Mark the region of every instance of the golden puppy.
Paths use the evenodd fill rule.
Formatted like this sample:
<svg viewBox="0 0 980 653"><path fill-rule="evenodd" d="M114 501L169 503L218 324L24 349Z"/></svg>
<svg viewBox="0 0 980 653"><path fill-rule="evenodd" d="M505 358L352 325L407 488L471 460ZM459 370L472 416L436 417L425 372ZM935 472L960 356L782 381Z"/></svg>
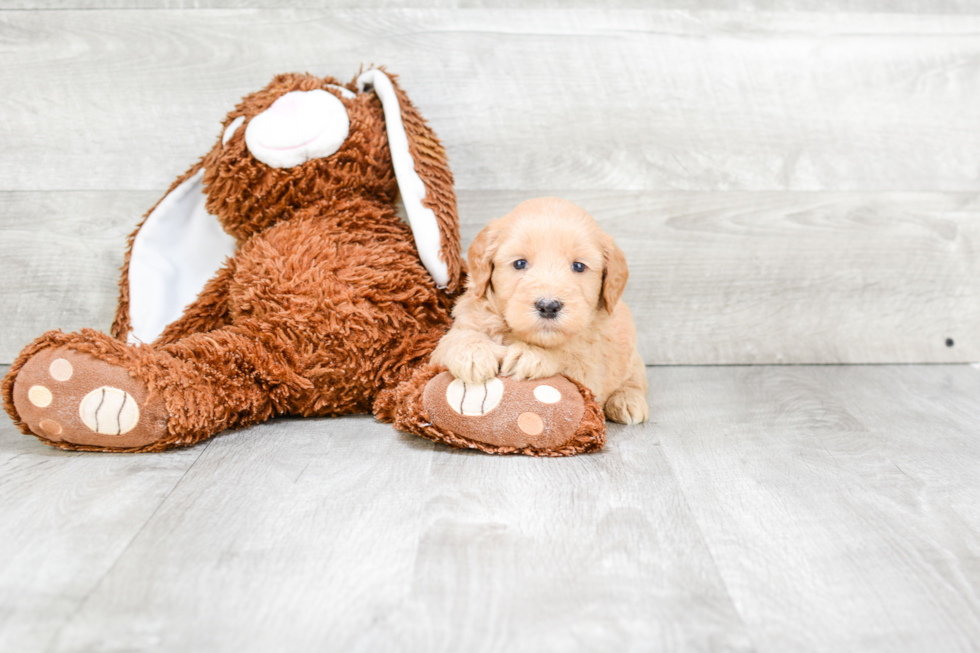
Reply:
<svg viewBox="0 0 980 653"><path fill-rule="evenodd" d="M590 387L610 420L633 425L648 419L647 386L644 364L636 348L636 330L629 309L620 299L629 276L624 254L586 211L570 202L556 198L541 198L520 203L511 213L486 225L471 245L468 256L469 270L467 289L453 310L454 324L432 354L431 362L446 366L453 375L467 383L481 383L500 374L518 379L535 379L561 373Z"/></svg>

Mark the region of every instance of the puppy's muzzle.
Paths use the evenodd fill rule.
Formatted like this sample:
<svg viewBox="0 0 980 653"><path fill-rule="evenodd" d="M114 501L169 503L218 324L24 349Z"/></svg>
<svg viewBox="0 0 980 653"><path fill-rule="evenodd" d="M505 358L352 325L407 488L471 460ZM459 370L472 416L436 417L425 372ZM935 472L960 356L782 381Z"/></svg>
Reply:
<svg viewBox="0 0 980 653"><path fill-rule="evenodd" d="M557 318L563 306L563 305L560 301L552 299L541 299L536 302L535 307L540 316L545 319L553 319Z"/></svg>

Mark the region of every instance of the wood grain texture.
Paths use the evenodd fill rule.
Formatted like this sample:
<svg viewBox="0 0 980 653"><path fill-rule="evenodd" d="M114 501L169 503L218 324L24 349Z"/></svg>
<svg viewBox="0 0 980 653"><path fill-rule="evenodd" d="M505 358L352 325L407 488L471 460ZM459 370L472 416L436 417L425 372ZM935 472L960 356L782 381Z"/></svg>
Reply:
<svg viewBox="0 0 980 653"><path fill-rule="evenodd" d="M976 194L846 193L628 193L572 191L560 193L591 212L625 251L631 274L624 298L634 312L640 350L647 365L690 364L964 362L980 360L980 341L976 338L980 315L980 208ZM507 212L527 194L477 192L460 194L462 233L467 246L486 222Z"/></svg>
<svg viewBox="0 0 980 653"><path fill-rule="evenodd" d="M7 281L0 288L0 304L4 327L0 332L0 363L10 364L22 348L45 331L57 328L71 332L85 327L109 330L117 306L119 270L123 262L126 239L142 216L164 192L117 192L0 193L0 270Z"/></svg>
<svg viewBox="0 0 980 653"><path fill-rule="evenodd" d="M720 583L709 553L690 520L685 498L677 491L653 429L612 427L609 435L616 443L598 454L565 460L501 459L476 454L450 455L440 447L433 455L412 589L405 603L389 615L384 635L364 650L395 649L394 643L403 642L409 650L483 651L654 651L751 650L751 642Z"/></svg>
<svg viewBox="0 0 980 653"><path fill-rule="evenodd" d="M589 210L626 251L631 274L625 297L636 318L640 350L647 364L956 362L980 360L976 326L980 316L980 207L976 195L956 193L633 193L576 191L560 193ZM108 328L115 310L118 273L127 233L160 194L151 191L0 193L0 209L8 219L0 224L0 260L12 282L0 290L5 327L0 333L0 361L10 363L23 346L48 329ZM505 213L529 195L519 192L459 191L460 211L465 248L488 221Z"/></svg>
<svg viewBox="0 0 980 653"><path fill-rule="evenodd" d="M869 14L511 9L465 10L380 9L376 10L217 10L2 12L0 36L6 63L0 79L0 190L154 189L164 187L215 142L221 120L242 94L261 88L274 73L296 69L352 77L362 63L386 63L403 76L404 86L445 142L460 189L771 190L974 191L978 188L980 136L974 115L980 100L976 71L980 65L980 15Z"/></svg>
<svg viewBox="0 0 980 653"><path fill-rule="evenodd" d="M335 420L282 420L218 438L200 461L201 476L187 477L158 515L157 525L144 530L143 553L120 561L116 568L130 579L136 574L142 580L117 583L109 576L61 634L52 650L97 650L107 641L122 649L237 651L310 651L309 642L329 643L332 650L354 651L351 645L385 616L409 587L419 535L417 528L433 446L417 439L402 443L394 431L364 416Z"/></svg>
<svg viewBox="0 0 980 653"><path fill-rule="evenodd" d="M515 8L491 9L394 8L310 10L0 11L0 40L5 64L0 76L0 247L0 274L11 281L0 294L6 328L0 334L0 362L10 362L22 346L48 328L108 327L124 235L176 176L210 147L220 130L219 121L242 94L261 88L274 73L290 69L350 76L365 62L389 63L446 144L458 184L465 237L524 198L547 194L567 196L591 210L627 249L633 275L626 297L639 318L641 352L650 364L901 362L980 361L976 194L980 187L980 134L974 108L980 105L980 17L957 1L933 5L842 2L809 6L802 0L781 12L724 11L722 2L694 12L659 3L646 10Z"/></svg>
<svg viewBox="0 0 980 653"><path fill-rule="evenodd" d="M650 370L651 391L664 452L690 504L728 588L759 650L973 651L980 638L980 570L975 563L980 544L980 513L975 500L980 488L976 474L980 445L975 435L980 412L980 371L965 367L667 368Z"/></svg>
<svg viewBox="0 0 980 653"><path fill-rule="evenodd" d="M561 9L578 8L688 10L692 8L691 0L331 0L327 1L307 0L294 0L288 4L293 8L334 9L504 9ZM775 11L818 12L948 14L974 15L980 13L974 0L699 0L696 7L701 10ZM143 9L280 8L281 3L271 0L0 0L0 10Z"/></svg>
<svg viewBox="0 0 980 653"><path fill-rule="evenodd" d="M168 501L64 629L52 651L99 650L108 643L119 649L238 651L305 650L368 651L715 650L749 650L749 642L650 432L622 429L622 449L612 448L600 455L562 461L495 457L451 450L396 433L368 418L280 421L216 439Z"/></svg>
<svg viewBox="0 0 980 653"><path fill-rule="evenodd" d="M980 506L980 443L975 436L980 413L980 369L969 366L650 367L652 422L640 427L611 426L607 448L597 454L562 460L506 458L456 451L395 432L367 417L281 420L223 436L193 449L165 454L123 456L58 453L0 422L0 513L5 527L0 535L0 644L12 651L152 650L157 651L609 651L973 651L980 636Z"/></svg>
<svg viewBox="0 0 980 653"><path fill-rule="evenodd" d="M95 456L57 451L17 432L4 413L0 426L0 607L0 651L46 651L62 627L90 595L205 448L177 451L158 456Z"/></svg>

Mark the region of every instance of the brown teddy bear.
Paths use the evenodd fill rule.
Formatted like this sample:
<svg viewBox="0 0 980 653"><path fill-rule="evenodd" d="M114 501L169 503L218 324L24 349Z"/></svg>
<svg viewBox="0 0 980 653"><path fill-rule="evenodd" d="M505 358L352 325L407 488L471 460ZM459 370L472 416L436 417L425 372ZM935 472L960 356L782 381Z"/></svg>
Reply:
<svg viewBox="0 0 980 653"><path fill-rule="evenodd" d="M90 329L70 334L50 330L23 350L2 382L3 406L21 430L59 448L96 451L156 451L197 442L226 429L247 426L277 415L322 416L369 412L423 437L489 452L564 455L597 449L604 443L603 415L586 388L561 377L536 381L491 380L479 405L459 394L458 383L425 362L451 323L449 311L465 280L452 179L443 147L398 85L384 69L370 69L348 83L301 74L278 75L267 88L247 96L225 119L223 134L212 150L178 179L131 236L121 276L119 305L111 336ZM400 195L409 224L395 210Z"/></svg>

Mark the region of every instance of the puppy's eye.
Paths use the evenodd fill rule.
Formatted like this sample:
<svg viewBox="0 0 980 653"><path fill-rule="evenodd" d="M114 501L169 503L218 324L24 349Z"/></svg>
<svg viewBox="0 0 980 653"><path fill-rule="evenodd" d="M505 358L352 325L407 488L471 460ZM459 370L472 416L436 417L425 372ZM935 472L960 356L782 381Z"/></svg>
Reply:
<svg viewBox="0 0 980 653"><path fill-rule="evenodd" d="M585 271L588 267L583 263L577 261L572 264L572 268L575 272L580 273Z"/></svg>
<svg viewBox="0 0 980 653"><path fill-rule="evenodd" d="M519 259L521 260L518 260L513 263L513 267L518 270L522 270L526 268L527 264L527 261L523 259Z"/></svg>

